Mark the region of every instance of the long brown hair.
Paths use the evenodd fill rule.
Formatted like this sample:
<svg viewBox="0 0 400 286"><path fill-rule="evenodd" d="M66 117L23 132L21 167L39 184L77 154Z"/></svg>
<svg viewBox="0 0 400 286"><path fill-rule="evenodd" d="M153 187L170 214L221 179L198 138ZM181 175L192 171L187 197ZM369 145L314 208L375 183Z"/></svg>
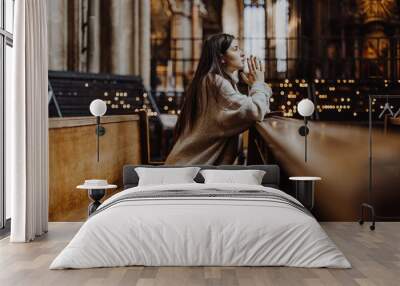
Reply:
<svg viewBox="0 0 400 286"><path fill-rule="evenodd" d="M233 81L229 75L226 72L222 66L221 59L230 46L235 37L231 35L222 33L223 34L216 34L209 37L204 41L200 58L197 68L192 81L189 85L185 93L183 102L180 109L181 111L175 128L174 137L175 142L184 131L187 128L193 127L200 113L202 112L201 108L207 106L208 100L207 95L201 94L203 81L207 79L206 76L210 74L214 76L219 75L227 79L234 85ZM205 84L209 84L206 81Z"/></svg>

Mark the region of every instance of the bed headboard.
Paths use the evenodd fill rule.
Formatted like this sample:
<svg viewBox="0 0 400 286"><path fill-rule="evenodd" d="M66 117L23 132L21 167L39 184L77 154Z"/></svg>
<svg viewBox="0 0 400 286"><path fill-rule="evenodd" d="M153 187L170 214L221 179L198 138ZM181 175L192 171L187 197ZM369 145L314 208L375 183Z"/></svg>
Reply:
<svg viewBox="0 0 400 286"><path fill-rule="evenodd" d="M219 166L201 165L193 165L202 169L214 169L235 170L239 170L254 169L267 171L263 178L262 183L263 186L277 188L279 189L280 181L280 170L278 165L251 165L247 166L237 165L223 165ZM138 185L139 177L134 169L137 167L146 167L153 168L151 167L164 168L169 168L186 167L188 166L170 165L155 166L151 165L125 165L123 169L123 181L124 189L130 188ZM199 183L203 183L204 179L200 173L195 177L195 181Z"/></svg>

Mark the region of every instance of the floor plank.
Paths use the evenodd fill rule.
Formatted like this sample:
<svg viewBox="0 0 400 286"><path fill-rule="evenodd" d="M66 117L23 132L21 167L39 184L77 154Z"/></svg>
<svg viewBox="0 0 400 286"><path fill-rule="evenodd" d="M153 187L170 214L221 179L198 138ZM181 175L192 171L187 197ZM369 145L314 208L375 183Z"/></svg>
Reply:
<svg viewBox="0 0 400 286"><path fill-rule="evenodd" d="M373 232L368 229L368 225L360 226L354 222L326 222L321 224L331 238L345 254L352 264L353 269L315 269L280 267L128 267L75 270L65 270L49 271L48 267L57 254L64 248L81 226L81 222L69 223L49 223L49 233L31 243L25 244L10 244L8 238L0 239L0 285L4 286L31 285L64 285L68 286L77 285L125 285L148 286L179 286L183 285L204 286L215 286L219 285L238 286L293 285L315 286L324 285L385 286L398 285L398 273L400 273L400 222L383 222L377 224L377 229Z"/></svg>

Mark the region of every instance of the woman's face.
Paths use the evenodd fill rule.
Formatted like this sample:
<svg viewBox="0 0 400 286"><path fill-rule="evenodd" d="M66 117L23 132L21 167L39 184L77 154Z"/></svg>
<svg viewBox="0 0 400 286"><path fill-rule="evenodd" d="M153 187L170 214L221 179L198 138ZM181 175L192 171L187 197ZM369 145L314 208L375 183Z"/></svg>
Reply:
<svg viewBox="0 0 400 286"><path fill-rule="evenodd" d="M223 56L223 66L225 66L227 71L232 72L234 72L240 69L243 69L245 61L245 56L243 52L239 47L238 42L235 38L230 45L230 46Z"/></svg>

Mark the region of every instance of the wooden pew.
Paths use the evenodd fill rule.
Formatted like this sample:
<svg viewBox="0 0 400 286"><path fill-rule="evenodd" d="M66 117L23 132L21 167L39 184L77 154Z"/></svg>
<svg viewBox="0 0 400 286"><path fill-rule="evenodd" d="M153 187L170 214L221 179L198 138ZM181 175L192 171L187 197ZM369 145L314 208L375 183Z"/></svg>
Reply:
<svg viewBox="0 0 400 286"><path fill-rule="evenodd" d="M308 163L304 162L304 137L299 136L298 129L304 121L279 117L271 117L255 125L250 131L248 164L277 163L282 167L283 186L288 193L293 193L293 185L286 179L290 176L318 176L323 178L316 185L316 199L314 213L318 219L330 221L352 221L358 219L360 203L367 200L369 169L368 128L354 124L321 122L309 122L310 133L308 137ZM385 135L383 130L373 130L373 187L372 198L379 215L400 216L400 133L389 133Z"/></svg>
<svg viewBox="0 0 400 286"><path fill-rule="evenodd" d="M106 130L105 135L100 137L100 161L97 162L95 123L95 117L49 118L49 221L78 221L85 220L87 216L87 207L90 201L85 190L76 190L76 186L83 183L85 179L107 179L109 183L122 186L122 169L125 164L141 164L140 156L141 152L139 115L122 115L118 116L106 116L101 119L102 125Z"/></svg>

